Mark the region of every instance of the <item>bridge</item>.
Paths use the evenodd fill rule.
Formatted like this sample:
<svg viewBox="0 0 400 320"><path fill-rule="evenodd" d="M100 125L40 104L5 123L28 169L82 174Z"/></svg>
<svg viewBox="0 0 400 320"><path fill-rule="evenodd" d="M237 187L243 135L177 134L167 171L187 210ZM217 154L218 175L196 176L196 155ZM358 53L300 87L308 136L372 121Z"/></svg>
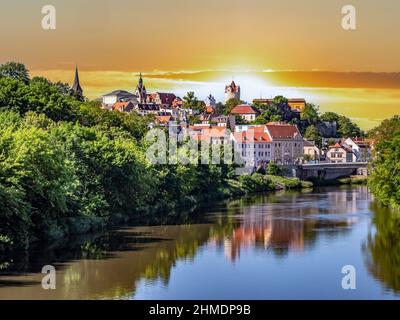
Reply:
<svg viewBox="0 0 400 320"><path fill-rule="evenodd" d="M286 166L287 169L291 170L293 175L303 180L315 179L322 180L332 180L347 177L358 174L367 175L368 162L364 162L335 163L322 162L321 163Z"/></svg>

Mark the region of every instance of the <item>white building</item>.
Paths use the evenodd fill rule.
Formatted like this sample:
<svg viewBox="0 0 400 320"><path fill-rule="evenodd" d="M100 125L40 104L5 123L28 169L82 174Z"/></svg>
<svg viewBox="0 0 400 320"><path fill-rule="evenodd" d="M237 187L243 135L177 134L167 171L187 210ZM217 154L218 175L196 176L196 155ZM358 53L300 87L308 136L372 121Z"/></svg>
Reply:
<svg viewBox="0 0 400 320"><path fill-rule="evenodd" d="M337 143L334 145L330 146L327 152L326 156L329 161L333 163L343 163L356 162L357 160L356 154L354 152L351 147L343 143Z"/></svg>
<svg viewBox="0 0 400 320"><path fill-rule="evenodd" d="M269 123L266 125L244 126L236 126L236 131L231 135L234 142L236 152L238 152L244 157L254 157L254 166L258 166L268 162L273 161L278 164L292 164L298 162L303 156L303 149L304 145L303 138L297 127L293 125L282 123Z"/></svg>
<svg viewBox="0 0 400 320"><path fill-rule="evenodd" d="M104 109L112 110L112 108L116 102L126 102L130 101L134 104L137 104L138 102L137 96L127 91L121 90L116 90L102 96L102 104Z"/></svg>
<svg viewBox="0 0 400 320"><path fill-rule="evenodd" d="M232 115L236 115L240 116L245 120L249 122L251 122L255 120L259 113L256 109L249 105L239 105L235 107L234 107L231 112Z"/></svg>
<svg viewBox="0 0 400 320"><path fill-rule="evenodd" d="M321 150L316 146L314 141L312 141L304 140L303 145L304 156L309 156L311 160L319 160L321 155Z"/></svg>
<svg viewBox="0 0 400 320"><path fill-rule="evenodd" d="M232 138L234 142L234 149L242 158L244 162L247 166L251 165L256 167L260 166L264 166L273 160L273 144L270 137L268 133L261 130L249 130L251 131L236 132L232 134Z"/></svg>
<svg viewBox="0 0 400 320"><path fill-rule="evenodd" d="M274 153L272 157L275 162L279 164L293 164L299 161L299 159L303 157L304 147L304 143L303 138L297 126L284 123L276 122L270 122L265 127L272 139L273 145L273 149Z"/></svg>
<svg viewBox="0 0 400 320"><path fill-rule="evenodd" d="M344 142L347 146L351 147L352 150L356 157L356 161L364 162L369 161L371 160L372 156L372 152L371 148L370 143L360 138L347 138Z"/></svg>

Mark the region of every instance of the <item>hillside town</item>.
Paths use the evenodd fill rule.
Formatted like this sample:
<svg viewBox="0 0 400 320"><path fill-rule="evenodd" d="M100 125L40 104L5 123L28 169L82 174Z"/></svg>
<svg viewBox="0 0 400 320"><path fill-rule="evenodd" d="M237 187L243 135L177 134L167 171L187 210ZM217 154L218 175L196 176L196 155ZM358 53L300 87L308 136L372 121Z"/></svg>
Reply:
<svg viewBox="0 0 400 320"><path fill-rule="evenodd" d="M143 116L151 114L154 118L153 127L163 127L168 128L172 126L199 141L221 145L233 143L235 150L245 159L251 156L254 167L265 166L271 162L282 165L286 165L306 163L345 163L366 162L370 160L374 142L365 138L352 136L337 138L337 123L333 121L326 121L319 125L319 129L323 134L321 143L304 138L298 126L290 121L270 121L263 123L256 121L261 113L260 108L268 108L274 104L274 99L254 99L251 105L241 100L241 87L233 81L225 86L224 104L220 103L210 94L203 101L197 100L192 91L188 93L189 98L196 103L188 103L188 97L181 98L170 92L149 92L146 88L142 74L140 74L134 93L123 90L115 90L102 96L99 100L101 107L106 110L127 113L135 112ZM289 113L292 120L300 121L301 115L308 103L302 98L294 98L279 106L283 113ZM83 96L83 91L79 82L78 70L76 70L74 83L71 89L79 96ZM223 105L232 105L229 111L223 109Z"/></svg>

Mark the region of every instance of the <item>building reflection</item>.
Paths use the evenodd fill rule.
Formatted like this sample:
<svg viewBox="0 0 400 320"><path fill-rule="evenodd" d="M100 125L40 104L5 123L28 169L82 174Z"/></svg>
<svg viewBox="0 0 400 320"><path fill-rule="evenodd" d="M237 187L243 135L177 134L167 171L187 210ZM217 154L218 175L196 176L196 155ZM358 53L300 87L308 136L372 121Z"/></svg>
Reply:
<svg viewBox="0 0 400 320"><path fill-rule="evenodd" d="M325 193L322 197L318 192L307 195L294 193L290 195L283 193L281 197L277 195L272 196L266 201L265 197L258 199L261 204L256 204L248 206L243 206L238 210L234 208L232 214L239 216L239 222L225 233L226 229L222 229L223 233L213 232L209 242L223 249L225 255L230 261L236 262L244 249L271 250L277 254L283 254L290 251L301 252L314 244L317 236L321 234L334 236L349 230L350 226L358 222L359 218L358 214L370 196L365 186L349 189L337 190Z"/></svg>

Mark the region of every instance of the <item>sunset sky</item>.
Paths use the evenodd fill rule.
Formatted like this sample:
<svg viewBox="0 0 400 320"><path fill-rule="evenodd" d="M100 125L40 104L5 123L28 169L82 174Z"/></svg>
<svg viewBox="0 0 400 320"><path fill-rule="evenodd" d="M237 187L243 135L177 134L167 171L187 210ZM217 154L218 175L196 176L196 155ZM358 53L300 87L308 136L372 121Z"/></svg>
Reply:
<svg viewBox="0 0 400 320"><path fill-rule="evenodd" d="M126 89L133 91L137 81L137 74L143 71L148 90L173 91L182 96L187 90L194 90L201 100L210 93L221 101L225 83L235 79L241 86L244 100L281 94L291 97L304 97L309 101L320 105L322 111L336 111L348 115L365 128L370 128L383 119L400 112L400 41L398 36L400 28L400 1L396 0L301 0L145 0L45 0L1 0L0 21L0 63L12 60L24 62L34 75L44 75L55 81L59 80L71 83L75 64L79 66L82 84L88 98L95 98L113 89ZM47 4L55 5L57 12L57 30L46 31L41 28L41 7ZM347 4L353 4L357 10L357 30L347 31L341 28L341 7Z"/></svg>

